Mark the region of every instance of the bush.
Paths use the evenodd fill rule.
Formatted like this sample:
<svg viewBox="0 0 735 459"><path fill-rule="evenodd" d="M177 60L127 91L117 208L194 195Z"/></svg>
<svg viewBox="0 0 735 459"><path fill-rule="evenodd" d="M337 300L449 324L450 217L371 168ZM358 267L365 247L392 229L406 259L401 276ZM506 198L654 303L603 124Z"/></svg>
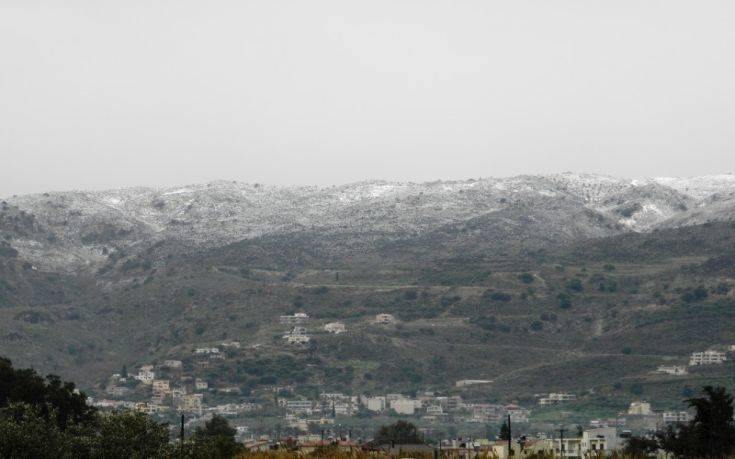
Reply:
<svg viewBox="0 0 735 459"><path fill-rule="evenodd" d="M557 295L558 305L561 309L568 309L572 307L572 301L571 296L565 293L561 293Z"/></svg>
<svg viewBox="0 0 735 459"><path fill-rule="evenodd" d="M518 276L518 277L520 281L526 284L530 284L534 282L534 276L529 273L523 273Z"/></svg>

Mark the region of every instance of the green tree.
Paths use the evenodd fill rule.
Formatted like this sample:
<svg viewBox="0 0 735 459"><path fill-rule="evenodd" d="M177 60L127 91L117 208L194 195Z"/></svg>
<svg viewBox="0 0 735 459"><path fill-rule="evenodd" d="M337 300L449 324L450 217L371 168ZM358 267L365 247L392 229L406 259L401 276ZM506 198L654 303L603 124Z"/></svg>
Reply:
<svg viewBox="0 0 735 459"><path fill-rule="evenodd" d="M625 445L622 452L632 459L644 459L655 455L658 450L658 441L654 438L632 436L626 440Z"/></svg>
<svg viewBox="0 0 735 459"><path fill-rule="evenodd" d="M703 396L686 400L688 405L696 411L694 418L687 424L674 427L670 426L666 431L659 433L658 437L662 449L677 457L724 458L731 454L735 453L735 425L733 421L733 397L722 387L705 386L702 391Z"/></svg>
<svg viewBox="0 0 735 459"><path fill-rule="evenodd" d="M195 432L190 443L190 453L193 458L224 459L232 458L242 450L241 446L235 439L236 429L230 426L227 420L221 416L215 415L210 420L206 421L204 427L198 427Z"/></svg>
<svg viewBox="0 0 735 459"><path fill-rule="evenodd" d="M374 442L381 444L395 443L400 444L423 444L424 440L422 436L418 431L415 425L409 422L402 420L396 421L396 423L380 427L380 428L374 437Z"/></svg>
<svg viewBox="0 0 735 459"><path fill-rule="evenodd" d="M170 453L168 425L157 423L144 413L127 411L120 413L113 413L100 416L99 429L98 433L94 438L92 449L93 456L107 459L141 458L152 458L165 457Z"/></svg>
<svg viewBox="0 0 735 459"><path fill-rule="evenodd" d="M510 439L511 432L507 421L508 420L504 421L500 428L498 436L500 440L507 441Z"/></svg>

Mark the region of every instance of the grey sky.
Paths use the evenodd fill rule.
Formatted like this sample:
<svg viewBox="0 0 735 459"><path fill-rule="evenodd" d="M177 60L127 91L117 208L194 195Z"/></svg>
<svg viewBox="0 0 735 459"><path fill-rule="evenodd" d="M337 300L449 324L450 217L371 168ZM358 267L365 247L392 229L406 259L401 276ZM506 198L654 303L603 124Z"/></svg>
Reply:
<svg viewBox="0 0 735 459"><path fill-rule="evenodd" d="M227 179L280 184L329 184L376 178L418 181L573 170L627 176L708 174L735 171L735 1L539 1L324 0L151 1L68 1L0 0L0 195L48 190L175 184Z"/></svg>

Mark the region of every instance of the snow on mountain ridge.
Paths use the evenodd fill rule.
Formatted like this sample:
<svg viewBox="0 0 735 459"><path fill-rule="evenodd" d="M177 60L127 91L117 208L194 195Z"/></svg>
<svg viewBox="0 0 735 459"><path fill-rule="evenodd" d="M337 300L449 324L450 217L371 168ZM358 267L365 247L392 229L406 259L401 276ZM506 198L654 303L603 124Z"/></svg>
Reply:
<svg viewBox="0 0 735 459"><path fill-rule="evenodd" d="M575 237L597 237L622 231L647 231L696 209L697 213L680 220L684 225L705 219L730 218L730 194L735 192L735 176L726 175L685 179L675 178L657 178L634 180L591 174L564 173L551 175L526 175L504 178L488 178L417 183L371 180L335 186L279 186L222 181L163 188L134 188L87 192L71 191L18 196L7 201L32 215L48 237L34 240L22 235L9 236L27 257L41 262L50 246L98 261L101 252L145 245L145 241L169 239L196 246L213 246L266 235L299 232L314 232L326 237L337 235L356 239L396 238L425 233L480 217L482 221L492 221L492 216L554 222L548 224L563 225L564 213L597 215L575 230ZM553 204L564 202L555 212ZM566 234L560 226L555 234Z"/></svg>

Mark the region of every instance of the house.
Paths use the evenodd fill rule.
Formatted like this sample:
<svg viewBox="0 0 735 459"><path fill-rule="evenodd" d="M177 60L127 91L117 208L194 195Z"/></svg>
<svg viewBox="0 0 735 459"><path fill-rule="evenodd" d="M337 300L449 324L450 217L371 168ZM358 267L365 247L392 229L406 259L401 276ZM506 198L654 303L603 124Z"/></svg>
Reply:
<svg viewBox="0 0 735 459"><path fill-rule="evenodd" d="M152 381L152 388L154 396L161 397L171 392L169 380L161 380L157 379Z"/></svg>
<svg viewBox="0 0 735 459"><path fill-rule="evenodd" d="M623 447L622 439L618 435L617 430L613 427L605 427L601 428L589 429L584 431L581 440L581 450L584 456L598 457L599 456L607 457L610 453Z"/></svg>
<svg viewBox="0 0 735 459"><path fill-rule="evenodd" d="M391 324L395 323L395 319L393 315L391 314L382 313L376 315L374 323L378 324L382 324L384 325Z"/></svg>
<svg viewBox="0 0 735 459"><path fill-rule="evenodd" d="M678 375L684 375L688 374L687 368L684 366L675 366L677 365L667 366L663 365L659 366L655 373L657 373L680 376Z"/></svg>
<svg viewBox="0 0 735 459"><path fill-rule="evenodd" d="M238 341L234 341L230 340L231 341L223 341L220 345L226 348L236 349L240 349L242 344Z"/></svg>
<svg viewBox="0 0 735 459"><path fill-rule="evenodd" d="M330 322L332 323L328 323L324 326L324 330L329 333L338 334L346 332L346 327L344 323L340 322Z"/></svg>
<svg viewBox="0 0 735 459"><path fill-rule="evenodd" d="M630 415L635 415L644 416L652 414L651 406L649 402L643 401L635 401L631 402L627 412Z"/></svg>
<svg viewBox="0 0 735 459"><path fill-rule="evenodd" d="M510 404L505 406L506 415L510 415L511 423L528 423L531 411L514 404Z"/></svg>
<svg viewBox="0 0 735 459"><path fill-rule="evenodd" d="M539 404L543 406L546 405L551 405L563 402L573 401L576 400L576 395L567 393L550 393L545 397L539 398Z"/></svg>
<svg viewBox="0 0 735 459"><path fill-rule="evenodd" d="M455 382L455 387L459 388L476 385L488 384L492 383L492 380L470 379L466 379L468 380L459 380Z"/></svg>
<svg viewBox="0 0 735 459"><path fill-rule="evenodd" d="M361 400L366 409L370 411L377 412L383 412L386 408L386 398L378 396L374 397L366 397Z"/></svg>
<svg viewBox="0 0 735 459"><path fill-rule="evenodd" d="M691 416L689 412L685 411L668 411L662 413L662 417L663 423L667 424L672 423L685 423L691 421Z"/></svg>
<svg viewBox="0 0 735 459"><path fill-rule="evenodd" d="M195 381L194 386L195 390L201 391L202 390L206 390L208 389L208 385L207 381L200 378L196 378Z"/></svg>
<svg viewBox="0 0 735 459"><path fill-rule="evenodd" d="M174 404L179 411L195 413L201 414L202 410L203 394L184 394L174 398Z"/></svg>
<svg viewBox="0 0 735 459"><path fill-rule="evenodd" d="M197 355L215 355L220 353L220 349L216 347L204 347L202 348L197 348L194 350L194 354Z"/></svg>
<svg viewBox="0 0 735 459"><path fill-rule="evenodd" d="M310 337L306 333L306 328L299 326L294 326L291 331L282 337L287 341L288 344L299 345L307 345L310 341Z"/></svg>
<svg viewBox="0 0 735 459"><path fill-rule="evenodd" d="M698 352L692 353L690 358L689 365L692 366L702 365L717 364L721 364L727 360L726 356L727 355L723 352L712 350L708 350L703 352Z"/></svg>
<svg viewBox="0 0 735 459"><path fill-rule="evenodd" d="M287 343L291 345L300 345L302 346L308 344L310 341L310 337L305 335L294 335L288 334L290 335L286 335L282 338L286 339Z"/></svg>
<svg viewBox="0 0 735 459"><path fill-rule="evenodd" d="M116 397L123 397L127 395L133 391L129 388L124 386L111 386L105 391L110 395Z"/></svg>
<svg viewBox="0 0 735 459"><path fill-rule="evenodd" d="M302 312L298 312L292 315L284 315L280 316L279 321L282 324L287 324L291 325L298 324L303 324L307 322L310 318L308 314Z"/></svg>
<svg viewBox="0 0 735 459"><path fill-rule="evenodd" d="M287 400L285 406L287 411L297 413L304 413L309 414L313 412L313 402L309 400Z"/></svg>
<svg viewBox="0 0 735 459"><path fill-rule="evenodd" d="M162 368L172 369L173 370L178 370L182 369L183 363L182 365L182 361L178 360L164 360L164 361L161 365Z"/></svg>
<svg viewBox="0 0 735 459"><path fill-rule="evenodd" d="M398 414L409 415L414 415L418 404L420 407L420 403L416 400L412 399L403 398L401 399L395 399L390 401L390 408Z"/></svg>
<svg viewBox="0 0 735 459"><path fill-rule="evenodd" d="M155 378L155 373L152 365L145 365L140 368L138 374L134 377L139 380L142 384L149 385L152 383Z"/></svg>

